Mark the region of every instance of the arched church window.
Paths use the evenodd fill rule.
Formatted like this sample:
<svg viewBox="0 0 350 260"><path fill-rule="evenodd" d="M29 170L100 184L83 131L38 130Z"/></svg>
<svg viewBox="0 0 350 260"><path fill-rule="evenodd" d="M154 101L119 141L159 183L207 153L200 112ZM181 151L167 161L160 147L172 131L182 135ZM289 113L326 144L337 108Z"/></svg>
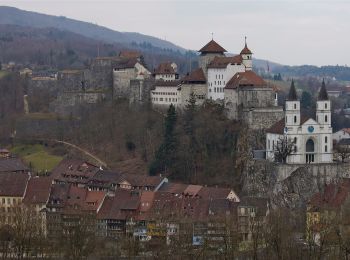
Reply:
<svg viewBox="0 0 350 260"><path fill-rule="evenodd" d="M306 152L310 153L314 152L314 141L312 139L308 139L308 141L306 143Z"/></svg>

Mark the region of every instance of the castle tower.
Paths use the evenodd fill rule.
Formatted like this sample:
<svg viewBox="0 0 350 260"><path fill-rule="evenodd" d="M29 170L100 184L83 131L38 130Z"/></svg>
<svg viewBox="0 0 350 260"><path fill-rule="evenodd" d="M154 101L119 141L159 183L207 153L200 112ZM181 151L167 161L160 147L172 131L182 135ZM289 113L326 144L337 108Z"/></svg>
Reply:
<svg viewBox="0 0 350 260"><path fill-rule="evenodd" d="M246 36L245 38L245 46L241 52L240 51L240 56L241 54L243 61L244 66L245 64L246 70L247 71L252 70L253 66L252 61L252 53L248 47L247 48Z"/></svg>
<svg viewBox="0 0 350 260"><path fill-rule="evenodd" d="M323 79L322 85L320 89L317 101L316 115L316 119L318 123L322 125L331 126L331 103L329 99L324 80Z"/></svg>
<svg viewBox="0 0 350 260"><path fill-rule="evenodd" d="M216 42L212 39L211 41L207 43L204 47L199 50L200 54L201 53L199 57L199 67L202 68L202 69L205 74L207 79L207 66L215 57L220 56L225 56L224 52L228 52Z"/></svg>
<svg viewBox="0 0 350 260"><path fill-rule="evenodd" d="M300 102L298 99L295 87L294 81L293 79L291 85L290 89L285 105L285 123L286 127L300 126Z"/></svg>

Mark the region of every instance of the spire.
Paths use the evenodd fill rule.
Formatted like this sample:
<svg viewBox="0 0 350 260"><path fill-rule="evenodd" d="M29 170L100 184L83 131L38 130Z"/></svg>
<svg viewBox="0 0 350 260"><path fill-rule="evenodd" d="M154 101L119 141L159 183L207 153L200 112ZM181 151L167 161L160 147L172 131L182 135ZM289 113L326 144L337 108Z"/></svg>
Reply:
<svg viewBox="0 0 350 260"><path fill-rule="evenodd" d="M245 45L243 49L240 53L241 55L244 54L250 54L248 55L252 54L252 53L248 47L247 46L247 38L245 35Z"/></svg>
<svg viewBox="0 0 350 260"><path fill-rule="evenodd" d="M297 101L298 99L296 90L294 82L294 81L293 79L291 85L290 90L288 95L288 99L286 100L291 101Z"/></svg>
<svg viewBox="0 0 350 260"><path fill-rule="evenodd" d="M328 94L326 88L325 82L324 79L323 79L321 87L319 92L318 99L320 101L328 100L329 98L328 99Z"/></svg>

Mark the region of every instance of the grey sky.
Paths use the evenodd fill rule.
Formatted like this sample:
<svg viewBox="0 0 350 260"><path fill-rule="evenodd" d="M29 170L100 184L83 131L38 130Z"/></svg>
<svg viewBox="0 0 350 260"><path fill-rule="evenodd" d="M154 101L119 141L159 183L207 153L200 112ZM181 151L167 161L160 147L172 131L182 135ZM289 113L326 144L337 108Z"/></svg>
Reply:
<svg viewBox="0 0 350 260"><path fill-rule="evenodd" d="M302 64L329 65L338 65L350 64L350 53L348 49L350 45L350 0L324 0L320 1L312 0L225 0L155 0L151 1L145 0L89 0L61 1L51 0L0 0L0 5L14 6L22 9L55 15L61 15L71 18L96 23L120 31L134 31L168 40L185 48L198 50L210 40L212 31L214 35L214 39L230 52L237 53L243 48L245 34L248 38L248 45L257 58L263 58L280 63L294 65Z"/></svg>

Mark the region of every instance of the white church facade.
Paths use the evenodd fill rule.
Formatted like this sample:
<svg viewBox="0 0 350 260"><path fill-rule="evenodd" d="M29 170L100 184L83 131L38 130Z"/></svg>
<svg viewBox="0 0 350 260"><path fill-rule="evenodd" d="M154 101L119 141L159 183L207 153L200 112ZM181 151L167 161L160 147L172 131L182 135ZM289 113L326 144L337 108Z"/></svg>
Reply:
<svg viewBox="0 0 350 260"><path fill-rule="evenodd" d="M292 148L286 159L286 163L291 164L325 163L331 163L333 159L333 149L331 119L331 103L328 96L325 83L323 82L319 92L316 110L316 119L306 117L301 115L300 106L300 102L297 96L294 82L292 82L289 94L285 104L285 117L267 130L266 139L266 159L275 162L276 150L281 147L282 141L285 145L290 144Z"/></svg>

